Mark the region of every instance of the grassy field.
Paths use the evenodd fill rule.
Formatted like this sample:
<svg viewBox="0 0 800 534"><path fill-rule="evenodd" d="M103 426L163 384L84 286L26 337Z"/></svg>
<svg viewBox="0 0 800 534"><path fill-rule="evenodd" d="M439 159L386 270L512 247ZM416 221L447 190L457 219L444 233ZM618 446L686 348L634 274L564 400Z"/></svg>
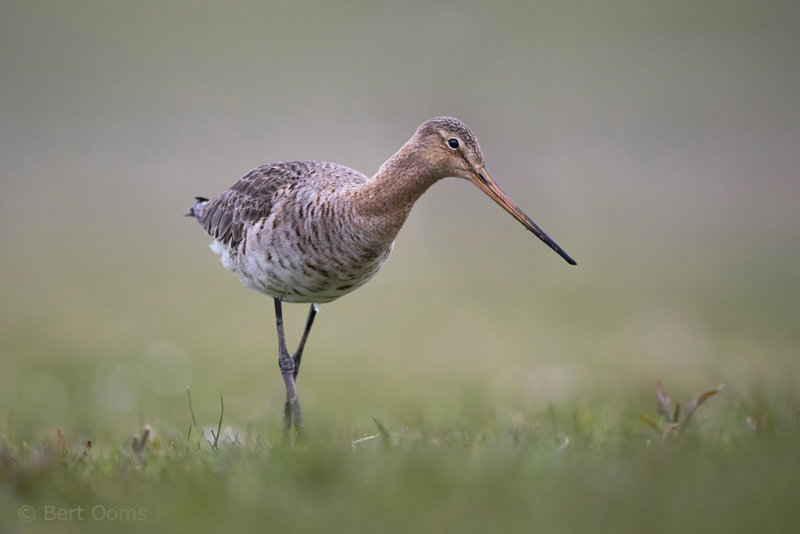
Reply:
<svg viewBox="0 0 800 534"><path fill-rule="evenodd" d="M792 3L658 1L362 2L99 2L4 1L0 7L0 416L0 533L157 532L795 532L800 521L800 223L800 106L800 12ZM277 367L272 303L223 270L196 222L182 217L195 195L215 196L256 164L289 159L335 160L371 175L428 117L456 115L476 132L496 182L580 264L571 268L467 183L445 179L419 200L384 271L357 292L322 308L306 350L298 386L310 437L294 447L282 436L283 386ZM680 405L723 383L682 428L668 425L655 399L658 381ZM307 309L286 305L288 337L298 339Z"/></svg>
<svg viewBox="0 0 800 534"><path fill-rule="evenodd" d="M91 451L68 432L63 445L58 431L51 431L43 444L18 445L3 453L3 526L5 532L170 531L185 529L204 532L226 527L239 531L448 532L478 532L493 528L514 531L670 532L675 530L699 532L791 532L797 521L798 426L794 400L780 397L759 403L758 410L771 409L749 426L745 421L753 406L735 406L720 397L682 433L664 440L634 419L603 407L595 410L562 403L544 411L518 410L509 416L484 405L493 399L472 399L449 416L405 418L402 423L383 422L390 434L369 439L377 430L365 420L365 428L340 426L311 416L311 439L290 449L277 436L275 424L253 423L243 430L236 444L220 443L216 452L202 439L187 437L185 429L155 424L153 437L139 454L127 439L93 441ZM623 414L632 413L651 399L642 394L641 402L620 407Z"/></svg>
<svg viewBox="0 0 800 534"><path fill-rule="evenodd" d="M20 330L4 373L0 501L3 532L213 531L226 527L239 531L446 532L514 531L695 532L790 532L798 520L800 418L795 340L775 322L726 312L722 297L735 307L753 298L777 302L766 283L759 295L691 291L672 297L651 287L656 304L639 311L640 299L623 285L591 289L585 278L535 245L501 263L481 263L476 250L453 254L457 260L471 260L473 272L450 277L456 260L399 251L383 275L352 297L322 307L299 382L310 437L303 444L288 445L281 432L282 386L275 362L269 301L240 288L209 252L199 271L215 281L193 302L178 302L176 284L133 284L112 297L121 304L110 319L101 317L104 303L67 300L72 311L64 315L55 310L48 328ZM724 382L726 388L700 406L687 426L669 431L656 403L656 381L684 405L699 392ZM540 262L547 273L519 286L520 267ZM298 335L306 308L289 306L290 336ZM215 451L211 443L221 415L220 396L224 397L223 431ZM133 444L147 424L152 431L143 447ZM657 431L640 419L642 414L663 428ZM236 317L225 321L213 320L218 312ZM575 288L560 287L572 275ZM426 272L414 266L429 259ZM519 244L531 245L520 231Z"/></svg>
<svg viewBox="0 0 800 534"><path fill-rule="evenodd" d="M388 443L378 439L352 445L350 433L331 426L315 427L312 442L292 450L248 436L237 446L221 445L218 452L173 430L157 437L140 459L122 442L119 450L93 451L81 459L80 446L55 455L49 468L41 465L42 457L29 452L21 455L25 466L3 490L14 495L4 500L5 532L159 531L186 529L205 532L227 527L242 531L295 531L480 532L492 527L510 530L639 532L646 531L791 532L796 524L797 450L796 421L779 421L754 434L742 428L743 410L664 445L635 426L606 415L575 414L554 409L554 413L519 413L513 422L502 425L481 420L481 414L462 414L457 422L433 424L427 421L395 430ZM36 513L36 518L24 525L17 515Z"/></svg>

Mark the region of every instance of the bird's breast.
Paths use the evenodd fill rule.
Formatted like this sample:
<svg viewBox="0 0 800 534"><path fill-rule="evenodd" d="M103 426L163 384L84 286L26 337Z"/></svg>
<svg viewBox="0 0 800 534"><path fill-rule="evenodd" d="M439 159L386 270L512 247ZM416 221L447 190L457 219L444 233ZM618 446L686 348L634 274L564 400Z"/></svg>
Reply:
<svg viewBox="0 0 800 534"><path fill-rule="evenodd" d="M237 273L247 287L289 302L329 302L360 287L376 274L388 258L393 245L393 236L377 231L369 223L353 215L343 203L327 202L299 197L290 202L278 203L269 216L248 226L244 240L233 248L217 243L211 246L220 256L225 267Z"/></svg>

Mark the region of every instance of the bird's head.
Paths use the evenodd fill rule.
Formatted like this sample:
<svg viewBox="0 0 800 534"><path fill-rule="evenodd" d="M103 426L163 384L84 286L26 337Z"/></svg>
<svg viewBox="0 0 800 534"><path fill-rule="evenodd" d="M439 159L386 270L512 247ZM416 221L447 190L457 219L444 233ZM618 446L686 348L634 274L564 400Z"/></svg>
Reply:
<svg viewBox="0 0 800 534"><path fill-rule="evenodd" d="M454 176L472 180L484 165L484 158L476 137L466 125L457 119L448 117L438 117L428 120L420 125L414 137L417 142L418 146L422 147L421 154L428 167L435 170L437 177Z"/></svg>
<svg viewBox="0 0 800 534"><path fill-rule="evenodd" d="M437 117L426 121L420 126L411 141L419 147L419 156L438 179L448 176L459 177L470 181L544 242L570 264L575 265L575 261L527 216L494 181L486 170L483 155L477 138L467 126L457 119L449 117Z"/></svg>

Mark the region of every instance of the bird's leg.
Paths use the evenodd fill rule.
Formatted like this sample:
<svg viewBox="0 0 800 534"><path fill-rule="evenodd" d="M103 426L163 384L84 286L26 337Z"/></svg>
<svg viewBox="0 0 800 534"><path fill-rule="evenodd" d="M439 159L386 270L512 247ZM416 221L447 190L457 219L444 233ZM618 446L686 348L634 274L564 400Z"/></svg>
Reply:
<svg viewBox="0 0 800 534"><path fill-rule="evenodd" d="M299 370L303 351L309 334L314 321L315 316L318 310L318 304L311 304L304 331L297 349L293 357L294 363L294 378L296 382Z"/></svg>
<svg viewBox="0 0 800 534"><path fill-rule="evenodd" d="M297 395L295 384L295 362L294 357L290 356L286 347L283 324L282 309L280 299L274 298L279 350L278 361L281 372L286 388L286 399L284 413L284 419L285 431L288 433L293 423L300 436L304 433L301 408Z"/></svg>

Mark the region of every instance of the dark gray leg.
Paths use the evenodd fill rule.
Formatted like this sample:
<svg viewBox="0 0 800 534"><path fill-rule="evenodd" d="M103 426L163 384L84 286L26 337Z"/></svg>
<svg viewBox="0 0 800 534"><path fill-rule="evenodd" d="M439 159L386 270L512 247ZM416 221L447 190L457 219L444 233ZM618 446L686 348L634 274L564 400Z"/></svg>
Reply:
<svg viewBox="0 0 800 534"><path fill-rule="evenodd" d="M297 395L294 378L296 373L295 360L290 356L286 347L283 324L281 301L277 297L274 300L279 349L278 363L286 388L286 400L284 414L284 419L285 429L288 433L293 423L298 433L302 435L304 431L301 408Z"/></svg>
<svg viewBox="0 0 800 534"><path fill-rule="evenodd" d="M315 316L318 310L318 306L315 304L311 304L304 331L297 349L293 357L295 366L294 371L294 377L296 381L298 375L303 351L309 334L314 321Z"/></svg>

